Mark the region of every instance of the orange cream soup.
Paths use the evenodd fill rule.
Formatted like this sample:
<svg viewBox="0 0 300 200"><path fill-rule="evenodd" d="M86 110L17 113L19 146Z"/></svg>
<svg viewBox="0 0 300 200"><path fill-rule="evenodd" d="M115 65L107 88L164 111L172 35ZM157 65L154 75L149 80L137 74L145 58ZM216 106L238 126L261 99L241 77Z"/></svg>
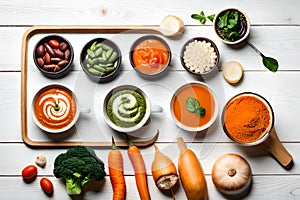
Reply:
<svg viewBox="0 0 300 200"><path fill-rule="evenodd" d="M204 86L196 84L190 84L186 86L185 86L178 91L175 95L175 97L173 105L173 111L176 118L179 122L186 126L194 128L203 126L204 125L208 123L212 118L214 114L215 102L212 95L208 89ZM197 115L194 113L189 112L186 107L186 99L189 97L193 97L197 99L200 103L200 106L204 107L206 109L206 113L205 115L201 117Z"/></svg>
<svg viewBox="0 0 300 200"><path fill-rule="evenodd" d="M63 128L67 126L72 122L75 117L76 113L76 102L72 94L68 91L61 88L51 88L40 93L36 100L34 104L34 109L35 115L37 119L41 124L47 128L52 129L59 129ZM55 110L56 104L57 106Z"/></svg>
<svg viewBox="0 0 300 200"><path fill-rule="evenodd" d="M168 63L169 59L169 54L167 48L161 41L154 39L147 39L137 44L135 48L132 55L133 62L136 68L143 73L148 74L153 74L157 73L163 69Z"/></svg>

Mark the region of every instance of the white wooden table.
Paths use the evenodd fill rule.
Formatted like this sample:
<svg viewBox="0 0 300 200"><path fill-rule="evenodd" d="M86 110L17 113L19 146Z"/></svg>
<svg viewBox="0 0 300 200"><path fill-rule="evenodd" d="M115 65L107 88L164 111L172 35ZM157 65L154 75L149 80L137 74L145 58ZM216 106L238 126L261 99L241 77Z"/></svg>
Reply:
<svg viewBox="0 0 300 200"><path fill-rule="evenodd" d="M55 178L52 172L54 159L60 153L65 152L66 148L32 148L25 145L21 136L21 113L20 109L21 101L21 52L22 36L27 29L34 25L158 25L163 17L168 14L178 15L185 22L185 35L178 41L171 43L180 46L189 38L199 36L207 37L215 41L221 54L221 65L232 60L237 60L242 64L245 70L243 82L236 86L229 85L222 77L221 71L214 77L205 82L210 85L218 92L220 107L231 97L240 92L249 91L261 94L271 103L275 113L275 126L279 137L283 144L293 156L295 164L291 170L286 170L282 167L270 156L263 152L239 146L227 138L217 122L214 129L205 136L195 137L195 135L174 132L166 128L160 133L157 143L161 150L173 159L176 165L179 151L174 140L178 135L184 137L191 149L196 153L202 164L207 180L210 199L225 199L214 187L211 178L211 171L214 161L224 153L238 153L247 159L251 165L253 176L253 184L252 189L246 199L300 199L300 171L299 164L300 160L299 147L300 137L298 129L300 108L300 73L298 60L300 53L300 17L299 12L300 2L295 0L278 1L264 0L201 1L161 0L121 1L116 0L102 1L95 1L91 0L43 1L30 0L18 1L0 1L0 49L0 125L1 129L0 140L1 163L0 168L0 199L49 199L42 191L39 185L40 178L47 177L53 182L55 191L51 199L72 199L66 194L64 182ZM191 14L204 10L207 15L218 12L219 10L228 7L242 8L250 17L251 25L250 41L256 45L266 55L274 56L279 62L279 71L275 73L267 71L262 64L260 57L248 46L238 50L230 48L216 39L210 21L205 26L190 18ZM38 177L32 184L27 184L22 180L21 171L26 165L33 164L37 155L43 155L47 157L48 161L46 168L40 168ZM156 188L151 176L151 165L154 150L152 146L141 150L146 163L149 187L152 199L171 199L171 196L165 195ZM83 199L111 199L113 192L107 175L105 180L94 189L87 190ZM127 189L127 199L138 199L133 172L125 148L123 151ZM174 54L172 61L172 68L169 74L179 73L187 80L197 80L184 71L180 64L178 55ZM107 171L107 155L110 149L104 148L97 148L96 153L105 162ZM177 199L187 199L181 186L175 194ZM123 68L124 73L132 70L130 65L126 61ZM81 71L79 61L75 61L74 72ZM168 83L172 84L172 79L167 79ZM79 40L75 43L83 45Z"/></svg>

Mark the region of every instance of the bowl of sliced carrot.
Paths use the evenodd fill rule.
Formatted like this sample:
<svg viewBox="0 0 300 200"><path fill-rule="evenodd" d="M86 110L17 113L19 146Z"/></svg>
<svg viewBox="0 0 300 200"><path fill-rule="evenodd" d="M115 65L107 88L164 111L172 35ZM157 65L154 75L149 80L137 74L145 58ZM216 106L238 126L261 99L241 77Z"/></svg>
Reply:
<svg viewBox="0 0 300 200"><path fill-rule="evenodd" d="M146 35L136 40L131 47L129 57L130 55L130 61L132 66L142 77L149 78L157 77L162 76L167 69L171 61L171 51L169 46L165 40L157 36L153 35Z"/></svg>

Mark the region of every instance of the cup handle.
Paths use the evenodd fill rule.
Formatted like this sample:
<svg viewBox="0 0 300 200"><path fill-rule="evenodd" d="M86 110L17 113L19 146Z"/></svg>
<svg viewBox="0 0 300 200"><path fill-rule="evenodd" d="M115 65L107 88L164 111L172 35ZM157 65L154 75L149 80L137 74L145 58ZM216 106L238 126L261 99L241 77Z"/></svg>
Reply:
<svg viewBox="0 0 300 200"><path fill-rule="evenodd" d="M267 139L266 141L265 141L261 144L264 150L271 154L282 166L288 169L292 167L293 163L293 159L291 155L287 150L282 144L279 139L276 133L275 129L274 127L271 131L270 135Z"/></svg>
<svg viewBox="0 0 300 200"><path fill-rule="evenodd" d="M80 113L90 113L91 111L91 109L87 108L80 108Z"/></svg>
<svg viewBox="0 0 300 200"><path fill-rule="evenodd" d="M152 107L151 105L151 113L162 113L163 112L163 108L162 107L157 105L153 105Z"/></svg>

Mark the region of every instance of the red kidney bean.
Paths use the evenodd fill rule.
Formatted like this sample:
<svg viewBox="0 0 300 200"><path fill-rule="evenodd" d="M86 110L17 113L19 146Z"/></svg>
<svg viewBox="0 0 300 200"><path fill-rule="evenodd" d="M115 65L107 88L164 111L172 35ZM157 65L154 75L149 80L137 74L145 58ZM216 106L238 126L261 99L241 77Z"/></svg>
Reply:
<svg viewBox="0 0 300 200"><path fill-rule="evenodd" d="M50 46L50 45L47 44L49 43L44 43L44 45L46 49L46 50L50 55L54 57L55 55L53 50Z"/></svg>
<svg viewBox="0 0 300 200"><path fill-rule="evenodd" d="M59 48L61 51L67 51L65 50L69 47L68 46L65 42L61 42Z"/></svg>
<svg viewBox="0 0 300 200"><path fill-rule="evenodd" d="M57 63L61 61L62 61L62 59L57 57L53 57L55 58L51 58L51 63Z"/></svg>
<svg viewBox="0 0 300 200"><path fill-rule="evenodd" d="M48 43L51 47L55 49L59 48L60 44L57 40L52 39L52 41L51 39Z"/></svg>
<svg viewBox="0 0 300 200"><path fill-rule="evenodd" d="M54 70L57 65L53 64L48 64L50 65L44 65L43 68L44 70L49 71L54 71Z"/></svg>
<svg viewBox="0 0 300 200"><path fill-rule="evenodd" d="M40 67L42 67L44 64L44 60L41 58L37 58L37 62Z"/></svg>
<svg viewBox="0 0 300 200"><path fill-rule="evenodd" d="M61 61L57 64L60 68L61 68L65 67L69 62L67 60L63 60Z"/></svg>
<svg viewBox="0 0 300 200"><path fill-rule="evenodd" d="M60 70L61 68L57 65L56 65L53 71L56 72Z"/></svg>
<svg viewBox="0 0 300 200"><path fill-rule="evenodd" d="M38 57L43 57L45 54L45 49L44 45L39 45L36 50L36 53Z"/></svg>
<svg viewBox="0 0 300 200"><path fill-rule="evenodd" d="M51 59L50 55L47 51L44 57L44 60L46 64L50 64L51 60Z"/></svg>
<svg viewBox="0 0 300 200"><path fill-rule="evenodd" d="M67 49L65 52L65 57L64 58L65 60L69 60L70 58L71 53L70 49Z"/></svg>
<svg viewBox="0 0 300 200"><path fill-rule="evenodd" d="M44 41L44 43L39 45L36 50L36 62L38 66L47 71L52 72L56 72L67 66L70 62L71 56L71 50L69 45L65 42L60 42L59 40L55 39L51 39L47 41Z"/></svg>
<svg viewBox="0 0 300 200"><path fill-rule="evenodd" d="M58 49L53 49L53 51L56 57L63 58L61 59L65 58L65 53L61 51Z"/></svg>

